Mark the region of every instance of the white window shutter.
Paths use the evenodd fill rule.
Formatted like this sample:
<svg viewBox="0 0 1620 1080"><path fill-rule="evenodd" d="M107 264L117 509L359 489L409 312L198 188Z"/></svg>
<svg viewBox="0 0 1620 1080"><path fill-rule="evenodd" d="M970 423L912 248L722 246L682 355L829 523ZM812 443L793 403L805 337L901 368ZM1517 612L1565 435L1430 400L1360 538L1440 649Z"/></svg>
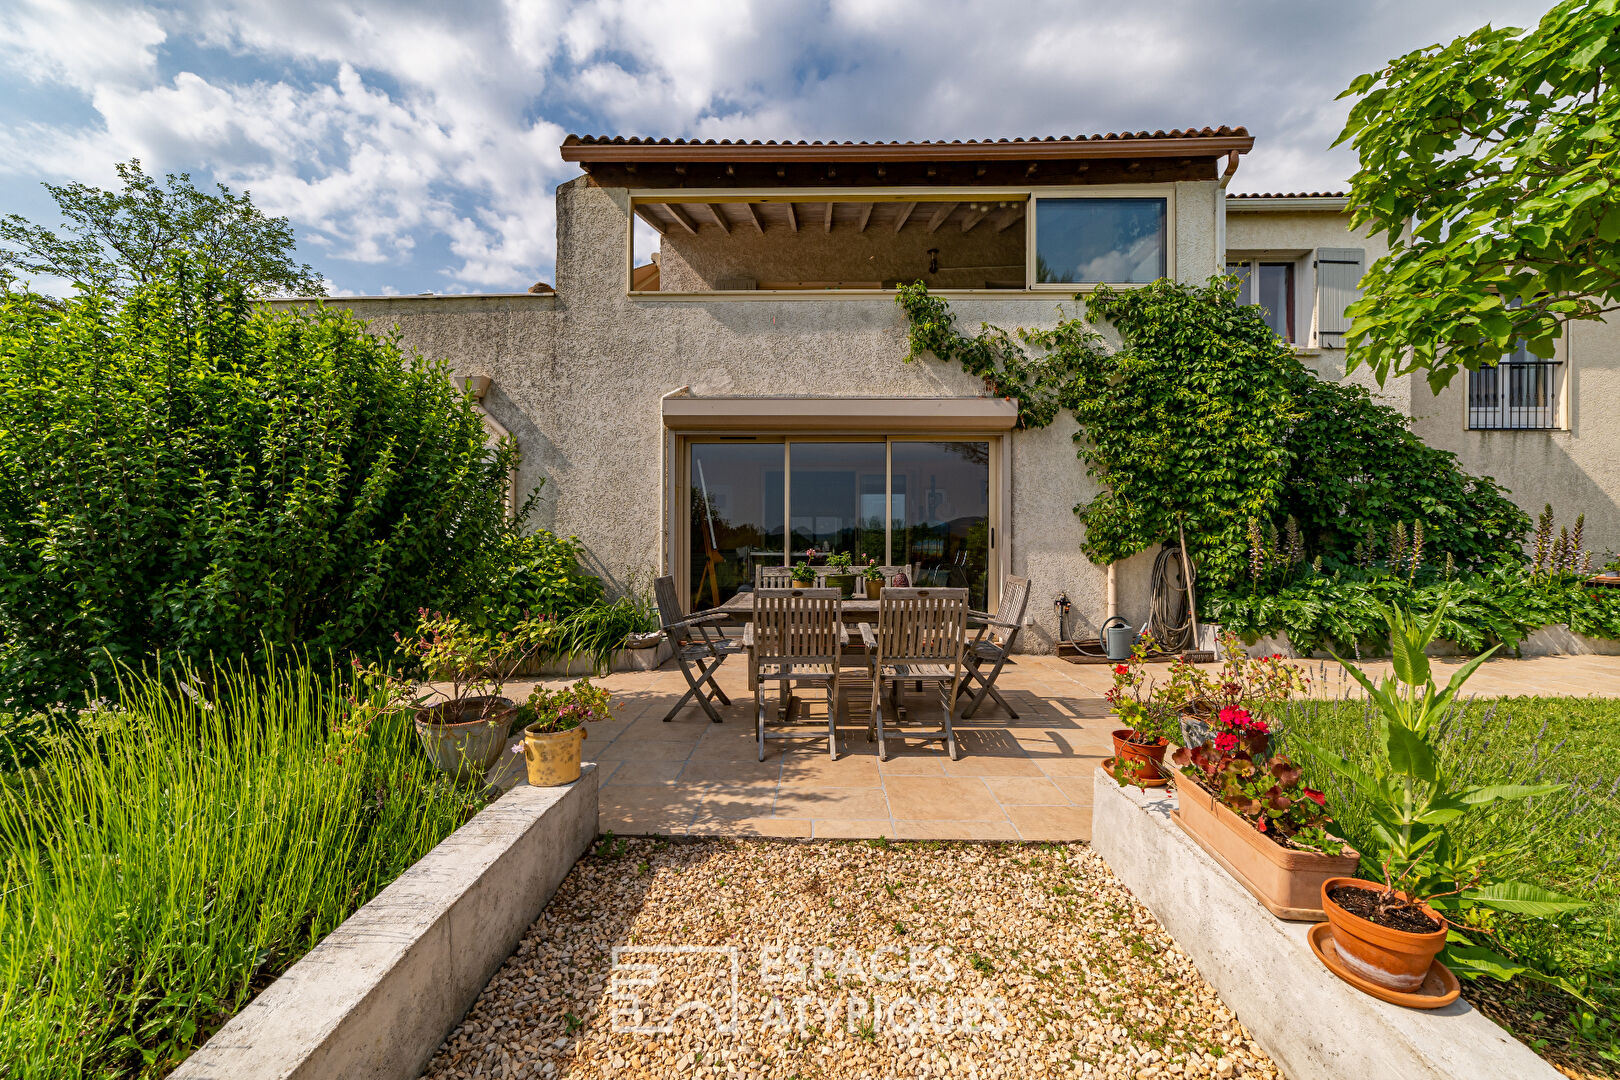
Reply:
<svg viewBox="0 0 1620 1080"><path fill-rule="evenodd" d="M1345 309L1360 296L1359 284L1364 268L1364 248L1319 248L1316 257L1317 304L1316 323L1319 348L1341 349L1345 347L1345 335L1352 320L1345 315Z"/></svg>

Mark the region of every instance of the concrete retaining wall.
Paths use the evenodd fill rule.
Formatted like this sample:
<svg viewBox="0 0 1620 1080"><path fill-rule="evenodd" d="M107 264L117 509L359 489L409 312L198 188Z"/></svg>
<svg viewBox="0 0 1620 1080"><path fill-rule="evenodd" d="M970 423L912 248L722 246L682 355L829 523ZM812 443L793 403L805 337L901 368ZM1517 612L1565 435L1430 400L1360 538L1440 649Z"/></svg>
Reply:
<svg viewBox="0 0 1620 1080"><path fill-rule="evenodd" d="M598 775L589 763L576 784L558 788L516 787L484 810L366 904L254 1000L170 1075L172 1080L413 1080L521 939L597 831Z"/></svg>
<svg viewBox="0 0 1620 1080"><path fill-rule="evenodd" d="M1381 1002L1343 983L1317 960L1306 939L1308 924L1278 921L1171 821L1172 796L1121 788L1099 771L1094 784L1093 847L1155 916L1285 1074L1295 1080L1367 1080L1371 1077L1398 1077L1404 1080L1559 1080L1561 1074L1461 999L1439 1011L1412 1010Z"/></svg>

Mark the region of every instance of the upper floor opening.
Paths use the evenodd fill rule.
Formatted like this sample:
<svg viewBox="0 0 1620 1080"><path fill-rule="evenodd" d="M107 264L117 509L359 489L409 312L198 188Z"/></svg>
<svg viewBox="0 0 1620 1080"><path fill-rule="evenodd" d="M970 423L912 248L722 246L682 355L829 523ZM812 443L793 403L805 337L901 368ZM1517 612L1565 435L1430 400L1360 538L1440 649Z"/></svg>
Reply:
<svg viewBox="0 0 1620 1080"><path fill-rule="evenodd" d="M1228 177L1253 141L1242 128L1024 140L902 143L740 143L569 137L561 150L599 185L627 188L631 212L626 223L625 288L633 295L735 297L881 293L917 280L940 292L1071 292L1102 284L1133 285L1176 274L1177 183Z"/></svg>

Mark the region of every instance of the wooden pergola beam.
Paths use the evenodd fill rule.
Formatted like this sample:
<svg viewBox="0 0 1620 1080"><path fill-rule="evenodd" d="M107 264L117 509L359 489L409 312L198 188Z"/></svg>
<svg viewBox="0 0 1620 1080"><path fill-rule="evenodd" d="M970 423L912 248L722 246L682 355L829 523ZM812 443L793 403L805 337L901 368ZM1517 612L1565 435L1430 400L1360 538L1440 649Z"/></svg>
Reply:
<svg viewBox="0 0 1620 1080"><path fill-rule="evenodd" d="M857 232L863 233L866 231L875 206L874 202L868 201L863 204L863 208L860 215Z"/></svg>
<svg viewBox="0 0 1620 1080"><path fill-rule="evenodd" d="M796 233L798 230L798 223L793 202L787 202L783 204L786 210L787 218L790 229Z"/></svg>
<svg viewBox="0 0 1620 1080"><path fill-rule="evenodd" d="M716 223L725 233L729 235L731 231L731 224L729 220L723 212L719 204L710 203L705 204Z"/></svg>
<svg viewBox="0 0 1620 1080"><path fill-rule="evenodd" d="M964 218L961 225L961 233L966 234L989 214L990 210L988 206L980 209L970 211Z"/></svg>
<svg viewBox="0 0 1620 1080"><path fill-rule="evenodd" d="M916 202L907 202L900 204L894 226L894 231L898 234L904 227L917 204Z"/></svg>
<svg viewBox="0 0 1620 1080"><path fill-rule="evenodd" d="M830 201L825 204L824 232L830 233L833 226L833 219L835 203Z"/></svg>
<svg viewBox="0 0 1620 1080"><path fill-rule="evenodd" d="M747 202L743 204L747 209L750 216L756 228L762 236L765 232L765 225L762 214L755 203L751 202Z"/></svg>
<svg viewBox="0 0 1620 1080"><path fill-rule="evenodd" d="M996 223L995 228L998 233L1004 231L1023 217L1025 210L1024 204L1020 203L1008 211L1000 221Z"/></svg>
<svg viewBox="0 0 1620 1080"><path fill-rule="evenodd" d="M955 202L941 203L939 208L930 219L927 226L930 233L935 232L956 208L959 204Z"/></svg>
<svg viewBox="0 0 1620 1080"><path fill-rule="evenodd" d="M667 224L652 214L648 204L638 204L635 209L636 214L645 222L662 236L667 233Z"/></svg>
<svg viewBox="0 0 1620 1080"><path fill-rule="evenodd" d="M662 206L674 219L692 235L698 235L698 227L695 221L682 209L677 204L666 203Z"/></svg>

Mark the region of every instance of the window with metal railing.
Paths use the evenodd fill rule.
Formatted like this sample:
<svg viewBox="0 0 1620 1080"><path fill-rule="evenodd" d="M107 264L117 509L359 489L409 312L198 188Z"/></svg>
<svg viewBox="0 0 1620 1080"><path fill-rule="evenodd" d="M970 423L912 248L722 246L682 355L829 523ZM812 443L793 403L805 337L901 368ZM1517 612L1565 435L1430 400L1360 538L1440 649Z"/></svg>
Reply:
<svg viewBox="0 0 1620 1080"><path fill-rule="evenodd" d="M1537 359L1522 346L1504 357L1495 368L1483 368L1469 374L1468 428L1478 430L1529 430L1558 428L1560 422L1559 393L1563 365L1561 361Z"/></svg>

